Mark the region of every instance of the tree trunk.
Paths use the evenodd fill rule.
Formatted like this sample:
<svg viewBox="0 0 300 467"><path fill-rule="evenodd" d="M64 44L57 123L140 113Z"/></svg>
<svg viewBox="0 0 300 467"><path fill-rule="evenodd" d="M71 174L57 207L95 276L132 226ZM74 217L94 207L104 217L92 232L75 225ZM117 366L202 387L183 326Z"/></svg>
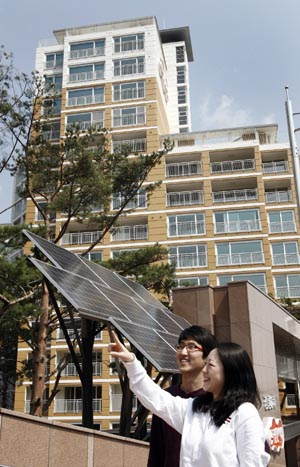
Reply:
<svg viewBox="0 0 300 467"><path fill-rule="evenodd" d="M131 427L131 420L133 401L133 394L129 387L129 380L127 374L124 376L123 385L124 389L123 393L121 410L120 417L120 421L119 434L122 436L130 437Z"/></svg>
<svg viewBox="0 0 300 467"><path fill-rule="evenodd" d="M32 381L32 393L30 405L30 414L38 416L42 416L43 397L45 389L46 368L47 358L47 343L48 325L49 303L49 294L46 285L43 280L42 287L42 298L41 302L42 312L40 316L37 342L32 355L33 374Z"/></svg>

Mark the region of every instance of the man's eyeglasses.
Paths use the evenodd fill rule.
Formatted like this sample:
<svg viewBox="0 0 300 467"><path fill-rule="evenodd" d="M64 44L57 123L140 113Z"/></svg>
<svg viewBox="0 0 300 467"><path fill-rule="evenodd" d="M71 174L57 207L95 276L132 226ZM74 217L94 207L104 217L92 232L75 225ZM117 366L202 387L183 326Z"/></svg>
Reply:
<svg viewBox="0 0 300 467"><path fill-rule="evenodd" d="M177 352L182 352L186 347L187 352L192 353L196 351L202 351L203 349L201 345L197 345L193 343L183 344L184 343L180 343L175 346L176 353Z"/></svg>

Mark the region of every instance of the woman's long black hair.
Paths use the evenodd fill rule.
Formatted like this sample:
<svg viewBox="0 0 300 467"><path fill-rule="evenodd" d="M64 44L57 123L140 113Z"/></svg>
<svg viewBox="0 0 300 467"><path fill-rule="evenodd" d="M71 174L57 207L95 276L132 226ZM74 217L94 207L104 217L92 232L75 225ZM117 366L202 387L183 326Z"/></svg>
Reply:
<svg viewBox="0 0 300 467"><path fill-rule="evenodd" d="M248 354L241 346L235 343L222 343L217 346L217 350L224 369L224 385L222 397L221 399L214 401L211 393L207 393L202 396L198 396L193 402L193 412L199 411L205 413L209 412L215 425L220 427L230 415L235 410L244 402L249 402L258 407L260 406L260 399L253 367Z"/></svg>

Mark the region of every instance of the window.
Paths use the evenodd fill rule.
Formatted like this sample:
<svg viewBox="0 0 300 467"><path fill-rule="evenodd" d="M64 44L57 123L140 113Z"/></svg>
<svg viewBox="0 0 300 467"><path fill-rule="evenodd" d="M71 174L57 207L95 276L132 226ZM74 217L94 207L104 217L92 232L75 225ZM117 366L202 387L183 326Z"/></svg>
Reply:
<svg viewBox="0 0 300 467"><path fill-rule="evenodd" d="M184 46L177 46L176 49L176 62L179 63L184 62L185 60L185 51Z"/></svg>
<svg viewBox="0 0 300 467"><path fill-rule="evenodd" d="M169 248L169 257L171 262L176 264L176 268L181 268L202 267L207 265L207 258L206 245L200 245L192 245L172 247Z"/></svg>
<svg viewBox="0 0 300 467"><path fill-rule="evenodd" d="M185 104L187 101L187 91L186 86L179 86L177 90L178 94L178 104Z"/></svg>
<svg viewBox="0 0 300 467"><path fill-rule="evenodd" d="M43 137L48 140L59 139L60 135L60 122L54 122L52 123L51 123L43 125L42 130Z"/></svg>
<svg viewBox="0 0 300 467"><path fill-rule="evenodd" d="M94 88L83 89L70 91L68 93L68 97L67 106L78 106L90 104L100 103L104 103L104 87L98 87Z"/></svg>
<svg viewBox="0 0 300 467"><path fill-rule="evenodd" d="M103 254L102 251L99 251L95 252L89 252L86 256L87 259L91 261L102 261Z"/></svg>
<svg viewBox="0 0 300 467"><path fill-rule="evenodd" d="M247 210L231 211L214 212L215 229L215 233L224 233L241 232L256 231L261 229L259 214L259 210L255 209L251 209Z"/></svg>
<svg viewBox="0 0 300 467"><path fill-rule="evenodd" d="M104 119L104 111L95 111L97 112L89 113L84 113L72 115L67 116L67 126L73 126L77 127L78 126L80 130L87 130L91 128L92 127L98 129L103 127Z"/></svg>
<svg viewBox="0 0 300 467"><path fill-rule="evenodd" d="M61 111L61 98L55 98L53 99L45 99L43 103L43 115L47 115L49 116L59 114Z"/></svg>
<svg viewBox="0 0 300 467"><path fill-rule="evenodd" d="M233 275L224 275L218 276L218 281L219 285L224 285L228 283L228 282L237 281L249 281L251 282L257 287L261 290L266 293L267 292L266 287L266 281L265 274L237 274Z"/></svg>
<svg viewBox="0 0 300 467"><path fill-rule="evenodd" d="M292 211L276 211L272 212L269 212L268 216L269 220L269 227L270 233L288 232L295 231L296 229L294 217L294 212Z"/></svg>
<svg viewBox="0 0 300 467"><path fill-rule="evenodd" d="M139 34L135 34L117 37L114 37L114 51L115 53L127 51L143 50L144 48L144 35L145 34L141 33Z"/></svg>
<svg viewBox="0 0 300 467"><path fill-rule="evenodd" d="M271 244L272 252L273 265L282 265L295 264L299 264L299 260L298 247L297 242L282 242L280 243L275 243Z"/></svg>
<svg viewBox="0 0 300 467"><path fill-rule="evenodd" d="M183 106L185 107L179 107L178 111L179 115L179 124L180 126L189 124L188 123L188 111L187 107Z"/></svg>
<svg viewBox="0 0 300 467"><path fill-rule="evenodd" d="M113 101L127 100L143 98L145 97L145 83L144 81L140 81L138 82L124 83L116 85L113 86Z"/></svg>
<svg viewBox="0 0 300 467"><path fill-rule="evenodd" d="M245 264L262 263L264 259L262 248L262 241L248 241L246 242L223 243L219 243L216 245L217 255L217 266L230 265L238 265Z"/></svg>
<svg viewBox="0 0 300 467"><path fill-rule="evenodd" d="M46 54L46 69L50 69L59 68L63 66L63 53L61 52L56 52L58 53Z"/></svg>
<svg viewBox="0 0 300 467"><path fill-rule="evenodd" d="M177 287L184 287L198 285L208 285L209 283L208 277L206 276L202 276L200 277L186 277L178 278L177 281Z"/></svg>
<svg viewBox="0 0 300 467"><path fill-rule="evenodd" d="M104 79L104 63L97 63L99 64L94 64L83 66L70 67L70 71L69 78L70 83L86 81L93 80Z"/></svg>
<svg viewBox="0 0 300 467"><path fill-rule="evenodd" d="M182 215L168 216L168 235L171 236L196 235L205 233L205 218L203 213L199 213L195 214L186 214Z"/></svg>
<svg viewBox="0 0 300 467"><path fill-rule="evenodd" d="M56 74L58 75L46 76L45 77L45 84L46 90L54 92L54 91L58 91L62 89L62 75L60 74Z"/></svg>
<svg viewBox="0 0 300 467"><path fill-rule="evenodd" d="M184 84L186 82L185 71L185 66L178 66L177 69L177 84Z"/></svg>
<svg viewBox="0 0 300 467"><path fill-rule="evenodd" d="M113 127L129 126L134 125L144 125L146 121L146 107L133 107L131 108L122 108L113 110Z"/></svg>
<svg viewBox="0 0 300 467"><path fill-rule="evenodd" d="M77 59L96 56L100 56L104 55L105 44L105 40L103 38L102 40L98 40L94 41L84 42L73 44L71 44L70 49L70 59Z"/></svg>
<svg viewBox="0 0 300 467"><path fill-rule="evenodd" d="M119 60L115 60L114 63L114 76L123 76L144 73L144 57L137 57L135 58L131 58Z"/></svg>
<svg viewBox="0 0 300 467"><path fill-rule="evenodd" d="M48 213L47 206L47 202L39 202L38 205L44 213L50 214L50 220L55 220L56 216L55 210L49 213ZM36 210L36 214L35 219L38 221L43 221L44 219L44 218L41 212L37 209Z"/></svg>
<svg viewBox="0 0 300 467"><path fill-rule="evenodd" d="M291 274L289 275L278 275L274 276L275 281L276 293L276 298L296 298L300 297L300 274Z"/></svg>

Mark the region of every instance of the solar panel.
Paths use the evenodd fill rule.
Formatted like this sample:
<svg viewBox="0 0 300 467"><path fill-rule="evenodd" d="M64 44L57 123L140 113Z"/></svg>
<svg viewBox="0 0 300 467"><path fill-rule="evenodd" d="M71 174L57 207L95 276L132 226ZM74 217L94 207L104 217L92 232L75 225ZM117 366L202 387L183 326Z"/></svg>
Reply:
<svg viewBox="0 0 300 467"><path fill-rule="evenodd" d="M177 373L177 368L174 349L178 336L182 329L191 326L189 322L171 312L165 307L142 286L99 265L78 256L36 235L26 231L24 232L55 266L30 257L31 261L39 270L72 305L82 317L98 321L104 321L112 323L159 371Z"/></svg>

